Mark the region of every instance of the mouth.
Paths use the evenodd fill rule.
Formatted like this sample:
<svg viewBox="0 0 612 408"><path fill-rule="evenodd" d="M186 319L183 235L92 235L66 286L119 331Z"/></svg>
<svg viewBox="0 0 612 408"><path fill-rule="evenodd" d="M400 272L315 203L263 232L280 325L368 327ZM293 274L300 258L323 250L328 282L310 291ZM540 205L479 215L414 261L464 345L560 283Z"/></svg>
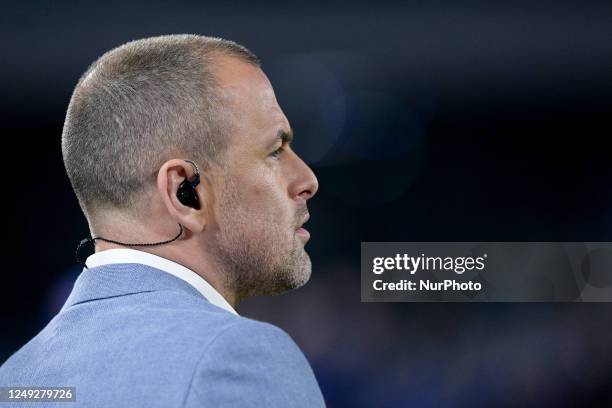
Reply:
<svg viewBox="0 0 612 408"><path fill-rule="evenodd" d="M310 216L308 213L307 213L302 221L302 223L296 228L295 233L297 235L307 240L310 238L310 233L302 226L309 220Z"/></svg>

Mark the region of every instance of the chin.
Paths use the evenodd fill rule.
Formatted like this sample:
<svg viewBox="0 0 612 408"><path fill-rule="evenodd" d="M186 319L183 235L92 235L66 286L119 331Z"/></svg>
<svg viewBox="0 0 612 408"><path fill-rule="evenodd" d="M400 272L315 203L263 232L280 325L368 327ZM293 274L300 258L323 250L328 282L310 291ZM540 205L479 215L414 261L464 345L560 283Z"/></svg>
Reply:
<svg viewBox="0 0 612 408"><path fill-rule="evenodd" d="M296 289L301 287L305 285L309 281L312 274L312 267L310 258L304 250L304 258L302 263L294 269L293 279L292 280L293 284L291 289Z"/></svg>
<svg viewBox="0 0 612 408"><path fill-rule="evenodd" d="M312 272L312 270L310 258L306 252L300 249L301 254L297 258L293 257L280 268L277 272L273 274L274 278L271 280L271 284L269 287L271 294L280 294L297 289L305 285L310 279Z"/></svg>

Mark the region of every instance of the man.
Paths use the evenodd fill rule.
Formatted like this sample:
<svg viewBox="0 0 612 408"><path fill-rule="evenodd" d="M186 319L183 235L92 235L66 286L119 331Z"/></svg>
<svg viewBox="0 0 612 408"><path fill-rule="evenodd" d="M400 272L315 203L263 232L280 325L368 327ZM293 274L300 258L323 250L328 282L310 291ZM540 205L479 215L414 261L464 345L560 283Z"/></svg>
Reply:
<svg viewBox="0 0 612 408"><path fill-rule="evenodd" d="M245 297L280 293L303 286L311 276L311 262L304 248L310 234L301 226L309 219L306 203L319 189L315 175L291 148L292 130L256 57L244 47L226 40L193 35L169 35L130 42L108 52L91 65L78 82L68 108L62 138L62 151L66 170L94 238L96 252L85 261L86 266L59 314L0 368L0 387L75 387L78 407L120 407L323 407L323 398L310 366L292 339L278 327L239 316L233 308Z"/></svg>

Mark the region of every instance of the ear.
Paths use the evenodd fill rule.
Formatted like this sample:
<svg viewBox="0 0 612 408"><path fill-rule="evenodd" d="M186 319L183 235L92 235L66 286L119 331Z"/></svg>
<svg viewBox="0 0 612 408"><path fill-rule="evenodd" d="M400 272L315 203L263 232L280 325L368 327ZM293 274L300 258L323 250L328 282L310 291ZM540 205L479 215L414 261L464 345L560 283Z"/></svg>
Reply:
<svg viewBox="0 0 612 408"><path fill-rule="evenodd" d="M200 232L204 230L206 222L205 200L202 193L203 189L202 183L198 184L195 188L200 204L200 209L196 209L185 205L178 200L177 196L177 192L180 185L186 179L193 180L196 174L193 166L182 159L171 159L163 164L160 169L157 176L157 188L166 209L175 220L189 230L193 232Z"/></svg>

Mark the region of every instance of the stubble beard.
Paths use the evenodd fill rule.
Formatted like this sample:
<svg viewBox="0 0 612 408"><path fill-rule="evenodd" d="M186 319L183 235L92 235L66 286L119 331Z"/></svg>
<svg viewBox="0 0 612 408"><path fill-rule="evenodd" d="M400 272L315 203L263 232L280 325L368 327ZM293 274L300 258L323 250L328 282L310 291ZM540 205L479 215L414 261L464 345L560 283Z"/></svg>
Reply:
<svg viewBox="0 0 612 408"><path fill-rule="evenodd" d="M220 230L217 242L217 250L224 276L226 289L234 292L237 301L253 296L280 294L300 287L307 283L311 275L311 260L305 250L304 245L295 234L291 226L279 225L277 220L260 213L251 213L242 206L238 193L233 184L227 183L222 199L223 209L219 217Z"/></svg>

